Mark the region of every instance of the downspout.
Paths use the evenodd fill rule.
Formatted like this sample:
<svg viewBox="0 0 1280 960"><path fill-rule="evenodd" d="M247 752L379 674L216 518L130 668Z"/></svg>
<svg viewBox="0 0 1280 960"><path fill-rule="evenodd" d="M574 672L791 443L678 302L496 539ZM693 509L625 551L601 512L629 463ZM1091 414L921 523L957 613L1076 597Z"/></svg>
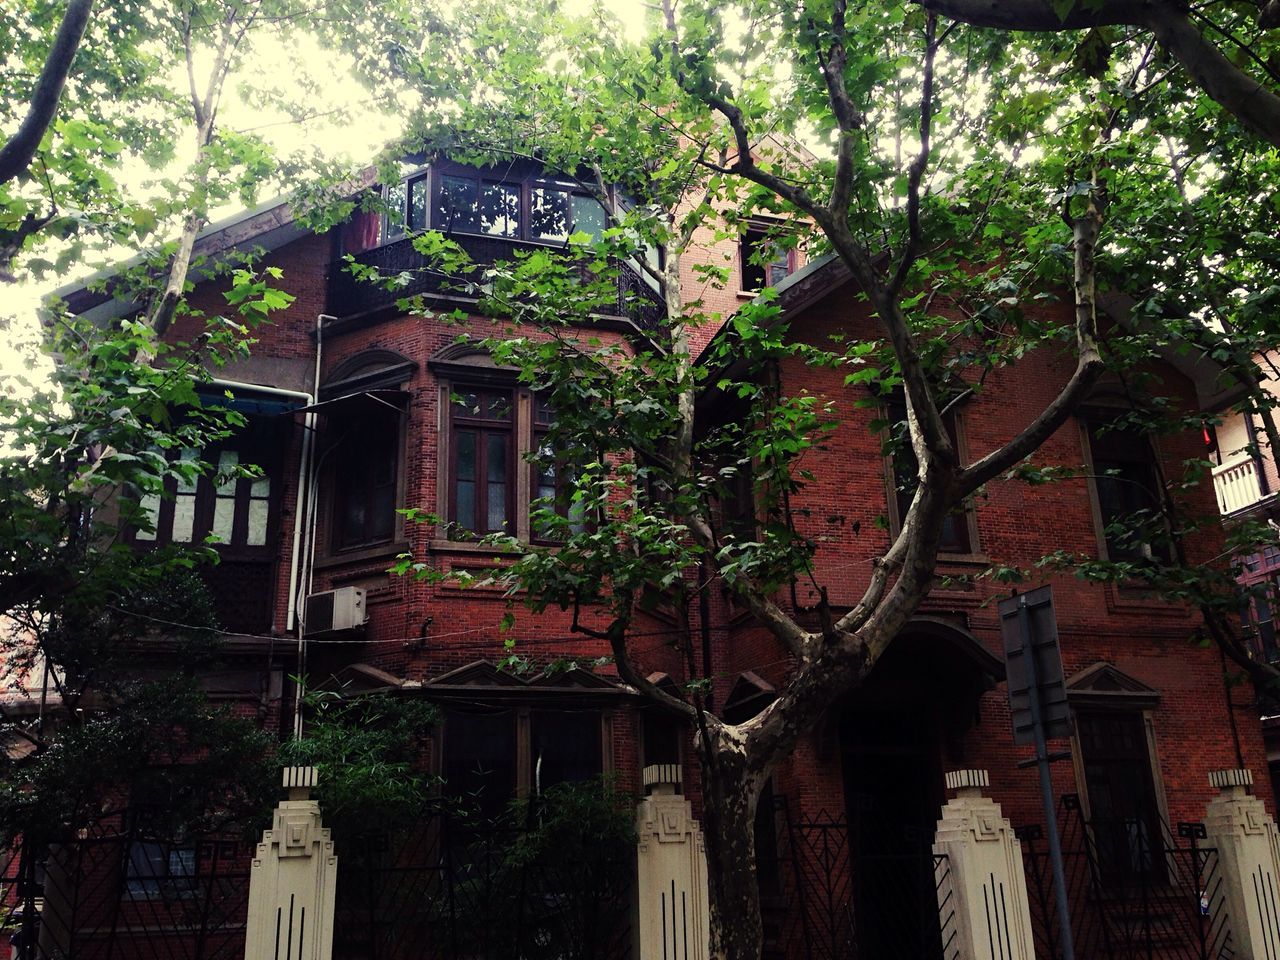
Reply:
<svg viewBox="0 0 1280 960"><path fill-rule="evenodd" d="M302 474L307 480L305 505L308 516L306 525L302 532L305 546L299 547L299 541L295 540L295 567L299 576L291 577L289 618L291 628L296 629L298 676L295 700L294 739L302 739L303 717L302 709L306 658L305 637L305 615L298 615L298 607L310 594L313 581L317 509L317 480L315 466L315 426L316 414L312 411L307 413L304 425L306 446L299 491L302 495ZM316 345L313 387L314 397L319 398L323 345L322 334L324 322L336 317L318 313L315 327ZM302 512L301 506L295 515L295 525L301 524Z"/></svg>

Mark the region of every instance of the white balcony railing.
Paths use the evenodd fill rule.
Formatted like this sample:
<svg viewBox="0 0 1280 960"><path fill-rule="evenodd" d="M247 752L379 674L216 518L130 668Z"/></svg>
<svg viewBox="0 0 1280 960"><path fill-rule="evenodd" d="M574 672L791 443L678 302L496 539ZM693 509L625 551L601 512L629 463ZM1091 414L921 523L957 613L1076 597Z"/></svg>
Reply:
<svg viewBox="0 0 1280 960"><path fill-rule="evenodd" d="M1212 470L1215 490L1221 513L1227 515L1247 508L1262 500L1262 495L1255 461L1249 457L1245 459L1221 465Z"/></svg>

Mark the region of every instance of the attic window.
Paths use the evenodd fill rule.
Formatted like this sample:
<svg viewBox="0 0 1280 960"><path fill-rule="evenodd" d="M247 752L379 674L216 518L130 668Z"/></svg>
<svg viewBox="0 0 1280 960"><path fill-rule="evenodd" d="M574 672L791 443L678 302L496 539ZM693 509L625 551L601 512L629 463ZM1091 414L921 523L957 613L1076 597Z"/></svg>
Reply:
<svg viewBox="0 0 1280 960"><path fill-rule="evenodd" d="M741 290L749 292L757 291L767 286L776 287L795 270L794 251L784 248L771 232L761 227L752 227L747 230L740 243L741 273Z"/></svg>

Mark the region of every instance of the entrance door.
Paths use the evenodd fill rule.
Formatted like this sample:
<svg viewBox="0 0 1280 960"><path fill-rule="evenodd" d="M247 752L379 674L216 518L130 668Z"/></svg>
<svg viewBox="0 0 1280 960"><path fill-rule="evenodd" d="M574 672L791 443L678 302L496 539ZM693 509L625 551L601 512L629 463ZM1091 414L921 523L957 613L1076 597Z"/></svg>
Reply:
<svg viewBox="0 0 1280 960"><path fill-rule="evenodd" d="M942 956L937 907L932 842L943 794L936 720L933 711L869 710L846 713L842 730L844 786L849 824L855 935L859 960L939 960Z"/></svg>

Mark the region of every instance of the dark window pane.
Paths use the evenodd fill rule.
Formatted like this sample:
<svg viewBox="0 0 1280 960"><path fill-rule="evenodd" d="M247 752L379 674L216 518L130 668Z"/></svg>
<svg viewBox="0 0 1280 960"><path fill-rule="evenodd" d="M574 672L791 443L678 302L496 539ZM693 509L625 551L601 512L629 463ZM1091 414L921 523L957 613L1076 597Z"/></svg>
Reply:
<svg viewBox="0 0 1280 960"><path fill-rule="evenodd" d="M444 231L478 232L478 210L477 181L466 178L443 176L441 180L440 199L438 209L438 227Z"/></svg>
<svg viewBox="0 0 1280 960"><path fill-rule="evenodd" d="M338 523L337 546L347 547L390 540L394 532L400 437L398 416L380 413L373 416L354 415L352 421L335 423L335 431L344 436L341 449L336 453L336 515Z"/></svg>
<svg viewBox="0 0 1280 960"><path fill-rule="evenodd" d="M1137 430L1111 427L1105 424L1092 424L1089 430L1090 446L1095 476L1095 485L1109 556L1111 560L1153 558L1168 559L1168 544L1153 541L1156 527L1161 525L1158 515L1158 482L1151 445L1147 437Z"/></svg>
<svg viewBox="0 0 1280 960"><path fill-rule="evenodd" d="M407 190L407 185L402 182L387 188L386 200L388 209L386 235L388 239L403 235L404 231Z"/></svg>
<svg viewBox="0 0 1280 960"><path fill-rule="evenodd" d="M486 479L491 483L505 483L507 475L506 455L507 451L505 434L488 434L487 439L486 462Z"/></svg>
<svg viewBox="0 0 1280 960"><path fill-rule="evenodd" d="M571 208L574 232L581 232L589 234L593 240L599 240L608 223L605 209L595 198L576 194L571 196Z"/></svg>
<svg viewBox="0 0 1280 960"><path fill-rule="evenodd" d="M507 421L511 420L513 412L510 394L504 393L487 395L486 409L489 419Z"/></svg>
<svg viewBox="0 0 1280 960"><path fill-rule="evenodd" d="M482 188L480 204L480 232L496 236L518 237L520 233L520 191L514 186L505 184L485 183Z"/></svg>
<svg viewBox="0 0 1280 960"><path fill-rule="evenodd" d="M562 241L566 239L569 233L569 195L567 191L544 187L535 187L531 192L530 235L533 240Z"/></svg>
<svg viewBox="0 0 1280 960"><path fill-rule="evenodd" d="M776 286L791 273L791 259L790 252L773 241L764 230L747 230L741 242L740 254L742 263L742 290L759 290L767 284Z"/></svg>
<svg viewBox="0 0 1280 960"><path fill-rule="evenodd" d="M476 432L469 430L459 430L456 435L456 472L459 480L474 480L476 476Z"/></svg>
<svg viewBox="0 0 1280 960"><path fill-rule="evenodd" d="M587 780L601 773L601 732L599 715L593 712L573 711L535 711L531 718L531 759L533 766L531 781L535 794L540 794L557 783Z"/></svg>
<svg viewBox="0 0 1280 960"><path fill-rule="evenodd" d="M420 231L426 228L428 203L428 182L426 178L420 178L408 184L409 197L408 202L407 219L408 229L415 231Z"/></svg>
<svg viewBox="0 0 1280 960"><path fill-rule="evenodd" d="M444 740L443 776L445 792L467 808L487 817L494 817L501 813L515 792L516 745L514 720L510 713L485 714L450 711L446 717L443 730Z"/></svg>

